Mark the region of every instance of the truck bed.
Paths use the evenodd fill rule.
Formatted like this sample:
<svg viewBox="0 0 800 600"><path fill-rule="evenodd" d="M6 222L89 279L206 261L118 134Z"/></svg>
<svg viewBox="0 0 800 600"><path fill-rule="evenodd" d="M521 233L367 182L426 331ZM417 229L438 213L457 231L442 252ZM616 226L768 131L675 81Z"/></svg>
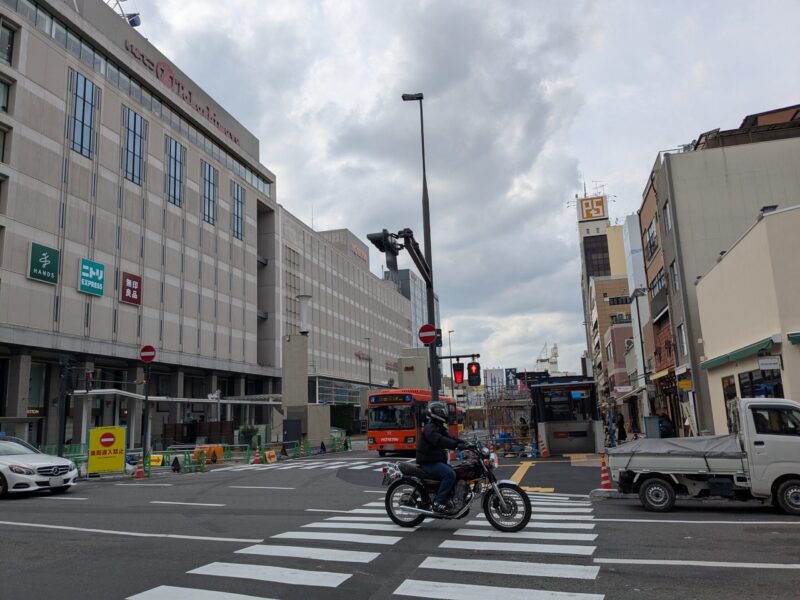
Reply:
<svg viewBox="0 0 800 600"><path fill-rule="evenodd" d="M675 473L709 473L732 474L745 472L745 454L736 435L681 438L649 439L637 440L608 450L609 459L608 464L614 479L618 478L620 471Z"/></svg>

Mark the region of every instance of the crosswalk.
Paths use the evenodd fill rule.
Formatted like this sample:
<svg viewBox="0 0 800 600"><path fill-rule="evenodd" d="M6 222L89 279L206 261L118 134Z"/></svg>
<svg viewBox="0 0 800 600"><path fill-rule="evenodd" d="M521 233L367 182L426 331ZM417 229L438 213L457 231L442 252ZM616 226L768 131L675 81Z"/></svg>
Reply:
<svg viewBox="0 0 800 600"><path fill-rule="evenodd" d="M384 466L412 460L411 458L397 458L390 460L366 459L327 459L321 460L299 459L269 464L255 464L235 465L212 469L212 473L251 471L280 471L295 470L299 471L318 470L335 470L344 469L356 471L369 470L380 472Z"/></svg>
<svg viewBox="0 0 800 600"><path fill-rule="evenodd" d="M590 564L598 536L594 531L592 504L585 497L542 493L529 493L533 510L533 518L524 530L514 533L496 531L481 513L456 530L437 547L437 555L427 556L416 570L394 590L394 596L445 600L469 597L510 600L604 600L604 595L592 591L601 567ZM482 573L489 581L492 576L502 576L502 585L463 584L463 573ZM546 589L551 581L560 581L559 589ZM477 551L481 558L473 558Z"/></svg>
<svg viewBox="0 0 800 600"><path fill-rule="evenodd" d="M268 590L280 598L324 597L327 592L346 584L349 591L364 576L368 565L420 530L447 534L445 539L438 537L416 568L408 571L405 579L399 579L384 593L399 598L462 599L466 597L511 600L604 600L604 594L596 592L595 583L601 567L592 562L598 540L591 503L585 497L529 493L535 511L527 528L515 533L500 532L492 528L482 513L474 514L468 520L451 522L456 528L440 527L441 521L412 528L400 528L387 517L382 502L366 502L355 508L273 535L269 539L233 551L230 555L187 571L188 586L160 585L132 596L127 600L273 600L265 595L242 595L226 590L234 580L259 586L238 588L248 590ZM464 573L480 573L481 580L464 583Z"/></svg>

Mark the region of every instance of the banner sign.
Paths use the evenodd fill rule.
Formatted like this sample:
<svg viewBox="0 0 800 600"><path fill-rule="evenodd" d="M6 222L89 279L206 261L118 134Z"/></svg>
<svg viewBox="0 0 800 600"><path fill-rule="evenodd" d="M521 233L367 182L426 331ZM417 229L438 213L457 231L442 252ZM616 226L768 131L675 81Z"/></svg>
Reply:
<svg viewBox="0 0 800 600"><path fill-rule="evenodd" d="M97 296L102 296L104 293L104 272L105 266L101 263L95 262L82 257L80 264L79 279L79 284L78 291Z"/></svg>
<svg viewBox="0 0 800 600"><path fill-rule="evenodd" d="M31 241L29 250L28 273L27 278L51 284L57 284L59 273L59 257L61 253L57 250Z"/></svg>
<svg viewBox="0 0 800 600"><path fill-rule="evenodd" d="M606 196L595 196L593 197L584 197L577 200L579 222L594 220L607 219L606 200Z"/></svg>
<svg viewBox="0 0 800 600"><path fill-rule="evenodd" d="M98 427L90 430L88 473L115 472L125 471L125 447L126 427Z"/></svg>

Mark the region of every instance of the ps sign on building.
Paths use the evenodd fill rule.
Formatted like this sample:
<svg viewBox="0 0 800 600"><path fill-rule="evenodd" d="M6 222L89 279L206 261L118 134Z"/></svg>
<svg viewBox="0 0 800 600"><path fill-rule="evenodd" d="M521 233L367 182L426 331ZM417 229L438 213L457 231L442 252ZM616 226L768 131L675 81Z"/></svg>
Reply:
<svg viewBox="0 0 800 600"><path fill-rule="evenodd" d="M97 296L102 296L104 292L104 265L82 257L80 264L79 279L79 284L78 291Z"/></svg>

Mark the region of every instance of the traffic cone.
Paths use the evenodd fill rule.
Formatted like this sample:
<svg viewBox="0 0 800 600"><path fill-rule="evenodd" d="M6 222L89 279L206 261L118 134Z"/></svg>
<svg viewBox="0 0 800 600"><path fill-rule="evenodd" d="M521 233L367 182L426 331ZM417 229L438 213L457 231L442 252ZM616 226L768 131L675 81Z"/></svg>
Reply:
<svg viewBox="0 0 800 600"><path fill-rule="evenodd" d="M551 455L550 454L547 448L543 437L539 437L539 453L542 459L543 458L547 458Z"/></svg>
<svg viewBox="0 0 800 600"><path fill-rule="evenodd" d="M260 454L260 449L256 448L254 456L254 458L251 464L256 465L262 464L261 463Z"/></svg>
<svg viewBox="0 0 800 600"><path fill-rule="evenodd" d="M144 478L144 476L143 459L140 458L137 464L137 468L135 476L136 479L140 479Z"/></svg>
<svg viewBox="0 0 800 600"><path fill-rule="evenodd" d="M609 470L607 466L604 453L601 457L601 466L600 489L614 489L610 477Z"/></svg>

